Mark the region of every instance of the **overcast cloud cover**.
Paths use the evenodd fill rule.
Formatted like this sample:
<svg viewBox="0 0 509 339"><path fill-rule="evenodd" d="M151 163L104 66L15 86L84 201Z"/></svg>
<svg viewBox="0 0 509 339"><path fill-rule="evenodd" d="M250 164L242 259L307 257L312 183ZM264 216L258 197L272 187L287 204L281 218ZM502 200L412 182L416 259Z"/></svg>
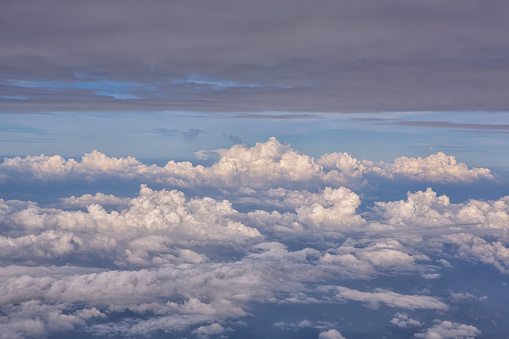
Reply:
<svg viewBox="0 0 509 339"><path fill-rule="evenodd" d="M114 1L88 1L77 4L59 0L43 1L3 1L0 16L3 33L0 38L0 66L3 112L38 112L80 110L173 110L177 109L215 111L307 111L336 112L452 110L507 110L508 44L505 33L509 30L507 1L499 0L393 0L321 1L317 3L306 1L265 0L247 3L227 1Z"/></svg>
<svg viewBox="0 0 509 339"><path fill-rule="evenodd" d="M509 161L507 99L509 67L509 3L497 0L257 1L253 2L213 1L28 1L1 1L0 24L0 338L308 338L331 339L388 338L507 338L509 334Z"/></svg>

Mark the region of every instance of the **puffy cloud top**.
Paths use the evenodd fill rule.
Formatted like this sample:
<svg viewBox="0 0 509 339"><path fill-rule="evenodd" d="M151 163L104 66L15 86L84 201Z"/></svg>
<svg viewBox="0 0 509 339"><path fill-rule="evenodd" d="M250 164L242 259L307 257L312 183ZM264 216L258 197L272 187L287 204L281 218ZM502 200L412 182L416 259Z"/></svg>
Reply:
<svg viewBox="0 0 509 339"><path fill-rule="evenodd" d="M80 162L73 159L66 160L60 156L34 156L6 158L0 166L0 176L6 180L18 174L29 174L38 179L62 179L67 177L84 178L99 178L106 175L143 180L150 182L157 182L180 186L194 186L198 185L228 187L257 187L282 186L294 183L301 186L324 185L338 185L358 186L371 176L394 180L401 178L417 181L432 182L471 182L483 179L494 180L490 170L482 168L468 168L464 163L457 163L454 157L440 153L423 158L397 158L393 164L381 162L376 163L366 160L358 160L345 153L324 154L317 162L312 157L298 153L287 144L282 144L273 137L264 143L258 143L252 147L240 144L226 150L216 150L220 155L219 161L210 167L194 166L189 162L180 162L170 161L163 167L144 165L133 157L121 158L109 157L97 151L84 155Z"/></svg>
<svg viewBox="0 0 509 339"><path fill-rule="evenodd" d="M381 162L373 164L369 162L363 162L367 165L368 170L381 176L393 179L401 176L411 180L448 183L446 182L470 182L485 178L486 179L493 179L489 169L479 168L474 168L470 169L463 163L457 163L455 156L448 156L441 152L431 155L425 158L412 158L402 157L395 159L394 165Z"/></svg>

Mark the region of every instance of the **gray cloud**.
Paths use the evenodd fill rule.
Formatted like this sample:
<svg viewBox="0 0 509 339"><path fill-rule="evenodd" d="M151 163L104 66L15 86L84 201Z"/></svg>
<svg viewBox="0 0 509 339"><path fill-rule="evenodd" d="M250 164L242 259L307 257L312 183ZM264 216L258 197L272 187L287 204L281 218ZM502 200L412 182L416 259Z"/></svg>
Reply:
<svg viewBox="0 0 509 339"><path fill-rule="evenodd" d="M468 129L472 130L476 129L480 130L497 131L509 131L509 124L482 124L460 123L447 122L435 121L392 121L388 122L379 123L377 124L386 125L413 126L418 127L444 128L464 129Z"/></svg>
<svg viewBox="0 0 509 339"><path fill-rule="evenodd" d="M181 132L179 133L185 136L190 137L196 136L202 134L211 134L203 130L199 129L188 129L187 131Z"/></svg>
<svg viewBox="0 0 509 339"><path fill-rule="evenodd" d="M320 117L321 116L314 114L310 114L302 113L300 114L246 114L236 115L235 118L250 119L269 119L280 120L301 119L319 119Z"/></svg>
<svg viewBox="0 0 509 339"><path fill-rule="evenodd" d="M154 128L153 131L160 134L173 134L178 132L178 129L159 128L158 128Z"/></svg>
<svg viewBox="0 0 509 339"><path fill-rule="evenodd" d="M234 3L225 1L147 2L126 1L69 3L61 0L50 0L43 3L37 1L4 3L0 15L4 34L0 38L0 64L3 112L37 112L79 110L160 110L176 109L210 111L316 111L507 110L509 43L505 36L509 26L506 15L509 5L506 1L452 0L446 2L437 0L325 1L316 4L305 1L265 1Z"/></svg>

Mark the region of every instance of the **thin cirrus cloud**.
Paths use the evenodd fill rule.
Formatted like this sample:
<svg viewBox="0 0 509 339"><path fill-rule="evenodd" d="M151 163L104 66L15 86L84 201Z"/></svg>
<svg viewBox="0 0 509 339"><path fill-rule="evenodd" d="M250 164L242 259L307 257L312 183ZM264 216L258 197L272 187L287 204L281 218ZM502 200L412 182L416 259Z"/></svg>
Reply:
<svg viewBox="0 0 509 339"><path fill-rule="evenodd" d="M449 128L453 130L458 132L469 133L484 133L505 134L509 133L509 125L505 124L490 124L468 123L460 123L437 121L399 121L396 119L391 119L391 121L383 121L386 119L369 119L363 121L369 121L373 122L378 125L385 125L408 126L418 127L439 128Z"/></svg>

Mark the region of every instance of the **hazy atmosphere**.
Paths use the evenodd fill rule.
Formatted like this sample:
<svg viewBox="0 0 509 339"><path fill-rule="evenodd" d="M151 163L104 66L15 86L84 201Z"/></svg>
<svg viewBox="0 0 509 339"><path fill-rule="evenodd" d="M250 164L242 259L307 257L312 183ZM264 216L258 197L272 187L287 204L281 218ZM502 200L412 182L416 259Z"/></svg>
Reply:
<svg viewBox="0 0 509 339"><path fill-rule="evenodd" d="M392 338L507 338L509 334L509 126L509 2L474 0L236 1L0 1L0 338L307 338L330 339Z"/></svg>

